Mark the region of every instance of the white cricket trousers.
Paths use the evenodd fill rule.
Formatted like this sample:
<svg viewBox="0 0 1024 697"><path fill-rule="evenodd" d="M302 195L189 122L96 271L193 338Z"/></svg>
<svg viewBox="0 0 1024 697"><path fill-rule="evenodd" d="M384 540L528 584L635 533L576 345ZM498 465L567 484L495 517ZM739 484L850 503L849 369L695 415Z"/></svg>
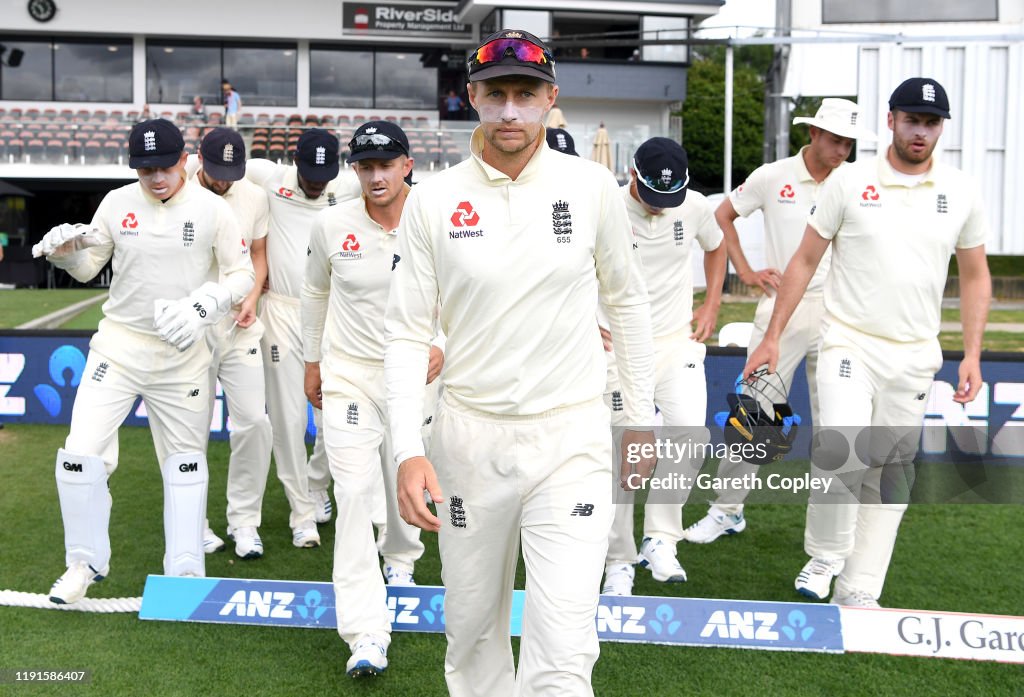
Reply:
<svg viewBox="0 0 1024 697"><path fill-rule="evenodd" d="M697 427L696 431L686 430L686 437L703 443L707 441L706 424L707 393L704 366L706 346L690 339L687 332L655 339L656 378L654 400L666 427ZM683 538L682 509L689 492L681 489L655 498L656 502L648 502L644 508L644 537L658 538L672 544ZM634 564L638 558L633 528L635 494L631 492L617 492L614 519L609 541L607 564ZM660 462L656 471L663 476L671 472L695 476L703 464L702 460L693 459L678 463ZM631 427L621 421L621 395L616 395L618 385L617 372L604 399L611 404L613 426ZM678 430L670 428L657 430L662 434L680 435ZM614 459L618 468L620 454L616 446ZM651 424L632 424L632 426L651 426Z"/></svg>
<svg viewBox="0 0 1024 697"><path fill-rule="evenodd" d="M811 476L839 475L843 482L834 482L828 494L812 491L808 505L805 533L805 552L812 557L847 560L836 584L836 592L865 591L876 598L880 597L906 503L885 503L888 487L905 488L912 482L912 460L916 454L929 392L936 372L942 366L942 353L937 338L916 342L896 342L863 333L830 318L825 320L817 374L821 419L817 434L835 430L842 438L822 438L816 449ZM865 447L863 432L870 426L870 443Z"/></svg>
<svg viewBox="0 0 1024 697"><path fill-rule="evenodd" d="M819 421L819 401L816 376L821 329L824 313L823 296L818 294L804 296L796 308L780 338L779 349L779 361L776 368L776 373L783 383L786 394L790 393L795 373L801 360L806 358L805 368L809 392L812 423L816 426ZM754 321L754 329L747 351L747 357L762 342L775 305L775 295L762 297L758 304ZM716 491L715 506L729 514L740 514L749 491L735 488ZM721 460L717 473L717 477L730 478L754 476L760 468L746 461ZM801 428L807 428L811 424L803 423Z"/></svg>
<svg viewBox="0 0 1024 697"><path fill-rule="evenodd" d="M314 504L309 492L305 435L307 423L307 399L304 392L305 365L302 352L300 300L268 291L262 298L260 316L265 331L261 340L266 383L266 405L272 428L273 452L278 476L284 487L291 509L289 524L293 530L301 524L314 519Z"/></svg>
<svg viewBox="0 0 1024 697"><path fill-rule="evenodd" d="M386 404L383 361L367 362L333 352L322 361L323 427L326 454L333 479L337 507L333 570L338 632L351 647L365 634L387 635L391 629L384 579L377 564L377 548L374 541L372 521L376 496L382 476L386 493L386 535L381 550L388 562L402 566L411 572L424 549L419 537L419 529L406 523L399 517L396 490L397 466L394 460Z"/></svg>
<svg viewBox="0 0 1024 697"><path fill-rule="evenodd" d="M263 323L259 320L246 329L236 326L230 314L210 330L209 340L213 347L213 359L210 370L210 406L214 403L216 383L220 379L228 409L230 453L228 466L226 494L227 502L226 516L229 530L247 526L257 527L261 526L261 511L270 465L272 438L271 426L266 411L266 393L260 339L263 333Z"/></svg>
<svg viewBox="0 0 1024 697"><path fill-rule="evenodd" d="M143 398L158 461L161 465L173 454L203 452L209 436L208 389L208 368L211 358L206 342L200 341L182 353L157 337L140 333L104 318L92 339L86 363L73 405L70 429L64 448L72 453L102 457L108 478L118 467L118 430L130 412L138 395ZM97 569L105 566L104 559L89 560ZM74 527L78 522L65 520L65 527ZM67 560L69 566L78 559L69 554Z"/></svg>
<svg viewBox="0 0 1024 697"><path fill-rule="evenodd" d="M466 407L446 391L440 399L430 453L445 500L436 507L441 523L439 542L444 586L447 647L445 674L451 697L536 696L592 696L591 673L599 654L595 617L612 513L611 441L608 411L600 399L531 416L510 417L485 413ZM514 580L520 541L526 568L526 590L518 674L514 669L509 627Z"/></svg>

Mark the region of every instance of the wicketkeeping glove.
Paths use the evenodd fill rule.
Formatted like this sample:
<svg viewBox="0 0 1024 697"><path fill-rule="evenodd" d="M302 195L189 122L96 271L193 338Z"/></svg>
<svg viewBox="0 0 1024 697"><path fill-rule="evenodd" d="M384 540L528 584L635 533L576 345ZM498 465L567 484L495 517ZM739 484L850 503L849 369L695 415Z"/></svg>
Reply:
<svg viewBox="0 0 1024 697"><path fill-rule="evenodd" d="M162 339L181 351L185 351L204 335L207 327L219 321L231 308L231 297L229 289L209 281L185 298L173 301L160 299L155 301L155 328Z"/></svg>
<svg viewBox="0 0 1024 697"><path fill-rule="evenodd" d="M99 230L87 224L69 224L65 223L54 227L36 244L32 248L33 257L50 256L66 256L86 248L96 246L102 243L97 234ZM60 254L55 254L59 248Z"/></svg>

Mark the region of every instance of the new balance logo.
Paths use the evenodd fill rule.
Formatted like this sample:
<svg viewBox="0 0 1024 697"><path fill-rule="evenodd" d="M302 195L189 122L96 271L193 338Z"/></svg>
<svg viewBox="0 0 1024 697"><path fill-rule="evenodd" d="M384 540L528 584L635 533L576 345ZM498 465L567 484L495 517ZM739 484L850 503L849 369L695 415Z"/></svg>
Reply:
<svg viewBox="0 0 1024 697"><path fill-rule="evenodd" d="M571 513L571 516L581 516L586 517L592 515L594 507L594 505L592 504L577 503Z"/></svg>
<svg viewBox="0 0 1024 697"><path fill-rule="evenodd" d="M850 378L852 371L852 363L850 359L843 358L840 362L839 373L839 377L844 378Z"/></svg>
<svg viewBox="0 0 1024 697"><path fill-rule="evenodd" d="M459 528L466 528L466 516L463 504L463 498L456 496L451 496L449 506L451 522L452 527Z"/></svg>
<svg viewBox="0 0 1024 697"><path fill-rule="evenodd" d="M916 397L915 395L915 400L920 401L921 401L925 400L927 395L927 394L923 392L921 393L917 393Z"/></svg>
<svg viewBox="0 0 1024 697"><path fill-rule="evenodd" d="M947 198L945 194L937 194L937 213L943 214L948 213L948 202Z"/></svg>
<svg viewBox="0 0 1024 697"><path fill-rule="evenodd" d="M275 363L280 362L280 357L279 348L276 344L271 346L271 361Z"/></svg>
<svg viewBox="0 0 1024 697"><path fill-rule="evenodd" d="M248 355L257 355L257 353L258 349L254 347L255 348L251 348L247 351Z"/></svg>
<svg viewBox="0 0 1024 697"><path fill-rule="evenodd" d="M200 392L201 391L197 388L189 391L186 395L186 397L190 398L191 397L195 397L199 396Z"/></svg>
<svg viewBox="0 0 1024 697"><path fill-rule="evenodd" d="M346 413L346 422L350 425L358 425L359 419L359 408L358 403L349 403Z"/></svg>
<svg viewBox="0 0 1024 697"><path fill-rule="evenodd" d="M618 412L623 411L624 406L621 392L616 390L612 392L611 406L612 410Z"/></svg>
<svg viewBox="0 0 1024 697"><path fill-rule="evenodd" d="M97 365L92 376L92 379L97 382L101 382L104 378L109 368L109 364L106 362L102 362Z"/></svg>

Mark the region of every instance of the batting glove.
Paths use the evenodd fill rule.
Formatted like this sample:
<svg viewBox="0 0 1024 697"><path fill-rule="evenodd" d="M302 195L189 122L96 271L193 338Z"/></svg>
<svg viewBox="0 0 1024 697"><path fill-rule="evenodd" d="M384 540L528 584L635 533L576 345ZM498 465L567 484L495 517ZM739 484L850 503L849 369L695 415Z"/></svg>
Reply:
<svg viewBox="0 0 1024 697"><path fill-rule="evenodd" d="M89 225L83 224L69 224L65 223L54 227L36 244L32 248L33 257L50 256L64 257L86 248L96 246L102 243L97 234L99 230Z"/></svg>
<svg viewBox="0 0 1024 697"><path fill-rule="evenodd" d="M207 327L218 322L231 308L231 294L227 288L209 281L185 298L173 301L160 299L155 301L155 328L162 339L180 351L185 351L204 336Z"/></svg>

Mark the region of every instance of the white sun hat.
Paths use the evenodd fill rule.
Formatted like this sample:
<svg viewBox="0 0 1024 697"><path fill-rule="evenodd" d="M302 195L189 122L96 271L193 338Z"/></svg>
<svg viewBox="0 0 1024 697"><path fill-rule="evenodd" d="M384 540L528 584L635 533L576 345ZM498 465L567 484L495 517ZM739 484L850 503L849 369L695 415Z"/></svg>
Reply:
<svg viewBox="0 0 1024 697"><path fill-rule="evenodd" d="M877 140L876 134L860 126L861 116L859 106L852 101L840 98L824 98L814 117L795 117L792 124L806 124L817 127L834 134L843 137L856 139Z"/></svg>

